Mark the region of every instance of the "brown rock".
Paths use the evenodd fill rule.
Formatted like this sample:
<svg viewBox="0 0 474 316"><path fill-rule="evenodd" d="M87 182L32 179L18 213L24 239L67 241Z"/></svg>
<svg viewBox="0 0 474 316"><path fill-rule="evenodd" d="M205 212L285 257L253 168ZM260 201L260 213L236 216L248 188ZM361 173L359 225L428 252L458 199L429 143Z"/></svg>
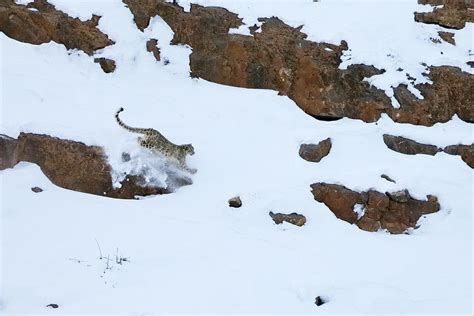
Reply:
<svg viewBox="0 0 474 316"><path fill-rule="evenodd" d="M356 222L356 224L360 229L371 232L375 232L379 230L381 228L380 221L376 219L371 218L367 216L364 216Z"/></svg>
<svg viewBox="0 0 474 316"><path fill-rule="evenodd" d="M469 167L474 168L474 144L468 145L454 145L448 146L443 149L437 147L433 145L428 145L420 143L414 141L403 137L384 134L383 136L385 144L392 150L405 154L412 155L421 154L434 155L439 152L443 151L448 154L455 155L460 155L462 159Z"/></svg>
<svg viewBox="0 0 474 316"><path fill-rule="evenodd" d="M389 205L389 197L386 195L377 191L376 191L370 190L372 191L368 191L369 198L367 204L372 207L375 208L387 208Z"/></svg>
<svg viewBox="0 0 474 316"><path fill-rule="evenodd" d="M157 45L158 45L158 40L156 39L151 39L147 41L146 46L147 51L152 53L156 60L159 61L161 60L160 54L160 50Z"/></svg>
<svg viewBox="0 0 474 316"><path fill-rule="evenodd" d="M394 96L401 105L399 109L395 109L391 108L388 112L389 116L394 120L401 123L407 123L430 126L438 122L447 122L456 114L463 120L467 122L474 122L474 88L474 75L461 71L460 67L443 66L439 67L430 67L428 77L434 84L425 83L414 85L423 95L424 99L419 99L408 90L406 85L401 85L394 89Z"/></svg>
<svg viewBox="0 0 474 316"><path fill-rule="evenodd" d="M316 144L301 144L299 152L300 157L308 161L313 162L319 162L323 158L329 154L332 145L330 137Z"/></svg>
<svg viewBox="0 0 474 316"><path fill-rule="evenodd" d="M360 65L351 65L345 70L339 69L342 52L348 49L346 41L342 41L340 45L310 42L301 31L301 27L294 28L287 25L277 18L260 18L262 32L256 32L256 27L250 27L252 36L227 33L229 29L238 27L243 23L236 14L221 8L192 5L190 12L185 12L181 7L157 0L124 0L132 12L137 26L142 30L147 27L151 16L159 15L167 22L174 32L172 44L189 44L193 49L190 59L191 76L198 77L214 82L238 87L272 89L291 98L300 108L313 117L324 120L333 120L345 117L363 120L369 122L376 121L382 113L387 113L394 121L429 126L437 122L447 122L455 113L463 120L470 122L474 121L474 109L469 105L473 103L473 76L454 67L431 67L428 77L434 84L420 84L416 86L421 92L425 99L420 101L403 84L396 88L395 96L401 105L400 109L393 108L389 99L383 91L375 88L362 79L384 72L372 66Z"/></svg>
<svg viewBox="0 0 474 316"><path fill-rule="evenodd" d="M284 222L288 222L289 223L300 227L304 225L306 223L306 219L303 215L295 213L287 214L269 212L269 214L273 220L276 224L280 224Z"/></svg>
<svg viewBox="0 0 474 316"><path fill-rule="evenodd" d="M403 137L384 134L383 137L385 143L389 149L405 154L411 155L422 154L430 155L434 155L442 150L436 146L432 145L428 145L420 143L414 141Z"/></svg>
<svg viewBox="0 0 474 316"><path fill-rule="evenodd" d="M112 182L109 165L101 147L89 146L82 143L52 137L47 135L29 134L21 133L16 142L16 150L9 152L12 156L2 153L3 161L11 161L15 162L24 161L37 164L43 172L54 184L67 189L109 197L117 198L132 199L139 196L170 193L172 189L148 186L142 177L129 175L122 182L121 188L114 188ZM185 185L192 184L188 179L173 179L174 183Z"/></svg>
<svg viewBox="0 0 474 316"><path fill-rule="evenodd" d="M451 32L447 32L439 31L438 34L443 40L453 45L456 45L454 37L455 34Z"/></svg>
<svg viewBox="0 0 474 316"><path fill-rule="evenodd" d="M239 196L235 196L237 197L234 197L228 200L229 206L230 207L236 208L240 208L242 206L242 202Z"/></svg>
<svg viewBox="0 0 474 316"><path fill-rule="evenodd" d="M461 29L465 27L466 22L474 22L474 13L472 10L474 7L474 2L471 0L418 0L418 3L423 4L429 4L433 6L438 6L442 5L442 7L436 8L431 12L415 12L415 21L430 24L437 24L446 28Z"/></svg>
<svg viewBox="0 0 474 316"><path fill-rule="evenodd" d="M25 6L16 3L12 0L2 0L0 3L0 30L9 37L19 41L36 45L53 41L63 45L68 49L78 49L84 51L87 55L92 55L95 50L114 44L106 35L97 29L98 22L100 17L95 15L89 20L84 22L77 18L72 18L44 0L37 0ZM29 9L35 9L38 11L33 11Z"/></svg>
<svg viewBox="0 0 474 316"><path fill-rule="evenodd" d="M307 35L301 32L301 28L292 28L277 18L262 18L261 32L253 32L253 37L228 33L229 29L239 27L242 23L241 19L235 14L221 8L192 5L189 13L178 6L156 0L150 0L145 2L134 0L124 0L134 15L138 27L143 30L149 24L149 18L159 14L170 26L174 32L173 44L189 44L193 49L190 59L191 73L192 77L200 77L213 82L240 87L274 89L294 100L305 112L318 118L326 119L335 119L343 117L359 118L368 121L376 121L385 109L391 106L390 101L383 92L362 81L366 77L384 72L371 66L353 65L346 70L337 69L341 62L340 58L343 50L347 49L347 43L341 42L340 46L323 43L315 43L306 40Z"/></svg>
<svg viewBox="0 0 474 316"><path fill-rule="evenodd" d="M18 157L18 144L17 140L5 135L0 134L0 170L8 168L12 168L19 162Z"/></svg>
<svg viewBox="0 0 474 316"><path fill-rule="evenodd" d="M116 68L116 64L114 60L105 58L95 58L94 61L95 63L99 63L102 69L105 73L110 73L114 72Z"/></svg>
<svg viewBox="0 0 474 316"><path fill-rule="evenodd" d="M337 217L346 221L352 224L356 224L360 229L368 231L376 231L380 229L385 229L391 233L396 234L404 233L410 228L417 228L416 224L418 220L422 215L437 212L440 207L436 197L429 195L426 201L422 201L414 199L410 196L409 192L405 190L398 192L386 194L372 190L371 191L358 193L339 185L319 183L311 185L315 200L324 203ZM356 214L353 207L359 203L364 211L363 214ZM367 200L364 196L368 196Z"/></svg>
<svg viewBox="0 0 474 316"><path fill-rule="evenodd" d="M467 64L472 68L474 68L474 61L469 61L465 64Z"/></svg>
<svg viewBox="0 0 474 316"><path fill-rule="evenodd" d="M331 184L317 183L311 185L312 190L315 200L323 203L332 210L336 217L353 224L357 221L357 215L354 211L355 204L363 204L359 195L359 194L342 186Z"/></svg>
<svg viewBox="0 0 474 316"><path fill-rule="evenodd" d="M453 155L460 155L463 161L470 167L474 169L474 144L470 144L472 145L453 145L445 147L443 150L445 153Z"/></svg>

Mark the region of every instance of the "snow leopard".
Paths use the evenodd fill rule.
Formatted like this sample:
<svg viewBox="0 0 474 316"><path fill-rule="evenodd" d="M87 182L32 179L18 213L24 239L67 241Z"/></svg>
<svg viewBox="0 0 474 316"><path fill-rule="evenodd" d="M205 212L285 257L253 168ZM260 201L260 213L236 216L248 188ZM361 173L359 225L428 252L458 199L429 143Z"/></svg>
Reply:
<svg viewBox="0 0 474 316"><path fill-rule="evenodd" d="M119 125L130 132L135 133L143 134L145 137L138 137L138 142L141 146L150 150L161 154L166 157L177 160L179 167L191 173L194 173L198 170L190 168L186 165L186 155L195 155L194 147L190 144L177 145L173 143L156 130L151 128L137 128L131 127L124 123L119 117L119 113L125 110L121 107L115 114L115 118Z"/></svg>

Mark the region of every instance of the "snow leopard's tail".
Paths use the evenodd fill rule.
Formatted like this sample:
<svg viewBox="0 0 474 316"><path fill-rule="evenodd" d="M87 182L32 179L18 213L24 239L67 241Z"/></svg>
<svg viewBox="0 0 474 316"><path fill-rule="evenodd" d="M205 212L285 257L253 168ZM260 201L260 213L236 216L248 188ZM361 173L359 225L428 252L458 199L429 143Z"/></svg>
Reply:
<svg viewBox="0 0 474 316"><path fill-rule="evenodd" d="M125 110L123 108L122 106L116 113L115 116L117 122L120 126L129 131L135 133L146 134L154 130L147 128L137 128L131 127L124 123L119 117L119 113Z"/></svg>

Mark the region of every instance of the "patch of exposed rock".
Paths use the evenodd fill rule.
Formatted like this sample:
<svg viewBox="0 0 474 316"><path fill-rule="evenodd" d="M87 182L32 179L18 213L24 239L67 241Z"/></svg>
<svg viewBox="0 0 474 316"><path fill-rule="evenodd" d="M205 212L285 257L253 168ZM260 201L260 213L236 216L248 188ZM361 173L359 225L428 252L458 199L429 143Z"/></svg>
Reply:
<svg viewBox="0 0 474 316"><path fill-rule="evenodd" d="M474 88L474 75L461 71L460 67L443 66L439 67L430 67L428 77L434 84L422 83L414 86L420 91L424 98L419 99L409 91L406 85L401 85L394 89L394 96L401 105L399 109L390 109L388 113L395 121L402 123L407 123L430 126L438 122L447 122L456 114L463 120L467 122L474 122Z"/></svg>
<svg viewBox="0 0 474 316"><path fill-rule="evenodd" d="M311 185L313 195L316 201L324 203L337 217L351 224L356 224L360 229L373 232L381 229L385 229L393 234L398 234L406 232L409 228L417 228L417 222L422 215L433 213L439 211L440 207L436 197L428 195L426 201L417 200L411 197L408 191L405 190L391 193L383 193L371 190L367 192L356 192L340 185L320 183L316 183Z"/></svg>
<svg viewBox="0 0 474 316"><path fill-rule="evenodd" d="M405 154L411 155L422 154L431 155L435 155L439 152L444 152L448 154L461 156L461 158L469 167L474 168L474 144L468 145L451 145L444 148L440 148L434 145L423 144L404 137L385 134L383 136L384 141L388 148L394 151Z"/></svg>
<svg viewBox="0 0 474 316"><path fill-rule="evenodd" d="M8 168L12 168L19 162L18 157L18 143L15 139L5 135L0 134L0 170L6 169Z"/></svg>
<svg viewBox="0 0 474 316"><path fill-rule="evenodd" d="M391 102L384 92L370 85L362 79L385 72L372 66L362 65L351 65L345 70L339 69L342 52L348 49L346 41L342 41L340 45L313 42L306 40L307 35L301 32L302 27L292 28L275 17L258 19L263 23L260 32L256 32L257 26L250 27L251 36L228 33L230 28L236 28L242 25L242 21L237 15L222 8L191 5L190 12L185 12L180 6L158 0L123 0L133 13L136 24L142 30L148 26L150 18L156 15L161 16L174 32L172 43L190 45L193 49L190 59L191 75L221 84L249 88L275 89L282 95L287 95L305 112L319 119L332 120L344 117L359 119L369 122L376 121L382 113L387 113L394 121L425 125L432 125L437 122L446 122L455 114L465 121L473 122L472 95L473 75L452 67L431 67L429 77L435 84L422 84L416 85L426 99L421 100L409 92L406 86L399 86L396 90L396 97L402 108L396 109L391 106Z"/></svg>
<svg viewBox="0 0 474 316"><path fill-rule="evenodd" d="M443 40L453 45L456 45L454 37L455 34L451 32L447 32L439 31L438 34L441 38Z"/></svg>
<svg viewBox="0 0 474 316"><path fill-rule="evenodd" d="M156 61L161 61L160 50L157 45L158 45L158 40L156 39L151 39L147 41L146 46L147 51L152 53Z"/></svg>
<svg viewBox="0 0 474 316"><path fill-rule="evenodd" d="M236 208L240 208L242 206L242 202L239 196L235 196L237 197L234 197L228 200L229 206L230 207Z"/></svg>
<svg viewBox="0 0 474 316"><path fill-rule="evenodd" d="M313 162L320 162L322 158L323 158L328 155L330 151L332 146L331 140L332 139L328 138L316 144L301 144L300 146L299 153L300 157L308 161Z"/></svg>
<svg viewBox="0 0 474 316"><path fill-rule="evenodd" d="M442 6L434 8L432 12L415 12L415 21L430 24L437 24L446 28L461 29L465 27L466 22L474 22L474 1L470 0L418 0L418 4L428 4L434 6Z"/></svg>
<svg viewBox="0 0 474 316"><path fill-rule="evenodd" d="M448 154L455 155L460 155L463 161L470 167L474 169L474 144L470 144L472 145L451 145L444 148L443 151Z"/></svg>
<svg viewBox="0 0 474 316"><path fill-rule="evenodd" d="M26 5L16 4L14 0L0 0L0 30L9 37L22 42L38 45L52 41L63 45L68 49L78 49L83 51L90 56L97 50L115 43L107 37L108 36L100 31L97 27L100 17L96 15L92 15L91 19L84 22L77 18L73 18L69 16L44 0L36 0Z"/></svg>
<svg viewBox="0 0 474 316"><path fill-rule="evenodd" d="M0 138L0 160L2 164L0 169L10 168L22 161L34 163L38 165L46 176L55 184L67 189L108 197L130 199L141 196L170 193L169 188L146 186L145 181L140 176L128 175L121 183L121 188L114 188L111 176L111 168L101 147L93 146L88 146L82 143L69 140L65 140L44 135L21 133L18 139L8 138ZM175 182L184 185L191 183L178 178ZM9 149L4 152L4 148Z"/></svg>
<svg viewBox="0 0 474 316"><path fill-rule="evenodd" d="M40 193L43 192L43 189L39 187L33 187L31 188L32 192L36 193Z"/></svg>
<svg viewBox="0 0 474 316"><path fill-rule="evenodd" d="M306 217L303 215L294 212L290 214L277 213L269 212L270 217L272 218L276 225L277 224L282 224L283 222L287 222L294 225L301 227L302 226L306 223Z"/></svg>
<svg viewBox="0 0 474 316"><path fill-rule="evenodd" d="M391 150L410 155L423 154L430 155L434 155L442 150L437 147L438 146L423 144L400 136L396 136L385 134L384 133L383 138L384 142L387 146Z"/></svg>
<svg viewBox="0 0 474 316"><path fill-rule="evenodd" d="M95 58L94 61L95 63L99 63L99 64L104 72L106 73L110 73L114 72L116 68L116 64L114 60L105 58Z"/></svg>

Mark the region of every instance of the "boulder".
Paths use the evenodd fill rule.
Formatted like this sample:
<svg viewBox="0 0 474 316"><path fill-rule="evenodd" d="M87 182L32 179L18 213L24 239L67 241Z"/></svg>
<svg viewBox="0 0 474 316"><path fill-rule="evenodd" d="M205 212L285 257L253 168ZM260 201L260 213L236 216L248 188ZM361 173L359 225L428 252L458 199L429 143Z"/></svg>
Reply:
<svg viewBox="0 0 474 316"><path fill-rule="evenodd" d="M43 191L44 190L39 187L32 187L31 189L34 193L38 193L43 192Z"/></svg>
<svg viewBox="0 0 474 316"><path fill-rule="evenodd" d="M272 218L275 223L276 224L280 224L284 222L288 222L289 223L300 227L304 225L306 222L306 217L300 214L294 212L290 214L277 213L269 212L270 217Z"/></svg>
<svg viewBox="0 0 474 316"><path fill-rule="evenodd" d="M336 217L352 224L356 224L360 229L373 232L380 229L384 229L393 234L405 233L409 228L417 228L417 221L423 215L433 213L439 211L440 207L436 197L428 195L427 200L422 201L412 198L407 190L383 193L377 191L371 190L367 192L355 192L341 185L320 183L316 183L311 185L313 195L316 200L323 203L334 213ZM356 212L356 204L363 212Z"/></svg>
<svg viewBox="0 0 474 316"><path fill-rule="evenodd" d="M114 60L106 58L95 58L94 61L95 63L99 63L102 69L105 73L110 73L114 72L116 68L116 64Z"/></svg>
<svg viewBox="0 0 474 316"><path fill-rule="evenodd" d="M413 155L419 154L434 155L441 151L443 151L436 146L423 144L400 136L396 136L384 134L383 139L387 147L390 149L404 154Z"/></svg>
<svg viewBox="0 0 474 316"><path fill-rule="evenodd" d="M456 45L454 37L455 34L451 32L447 32L439 31L438 34L444 41L449 43L453 45Z"/></svg>
<svg viewBox="0 0 474 316"><path fill-rule="evenodd" d="M229 207L238 208L240 208L242 206L242 202L239 196L235 196L237 197L234 197L228 200Z"/></svg>
<svg viewBox="0 0 474 316"><path fill-rule="evenodd" d="M332 146L331 140L332 139L328 138L316 144L301 144L300 147L299 153L300 157L308 161L313 162L320 162L322 158L323 158L328 155Z"/></svg>
<svg viewBox="0 0 474 316"><path fill-rule="evenodd" d="M156 61L161 61L160 50L157 45L158 45L158 40L156 39L151 39L147 41L146 46L147 51L152 53Z"/></svg>

